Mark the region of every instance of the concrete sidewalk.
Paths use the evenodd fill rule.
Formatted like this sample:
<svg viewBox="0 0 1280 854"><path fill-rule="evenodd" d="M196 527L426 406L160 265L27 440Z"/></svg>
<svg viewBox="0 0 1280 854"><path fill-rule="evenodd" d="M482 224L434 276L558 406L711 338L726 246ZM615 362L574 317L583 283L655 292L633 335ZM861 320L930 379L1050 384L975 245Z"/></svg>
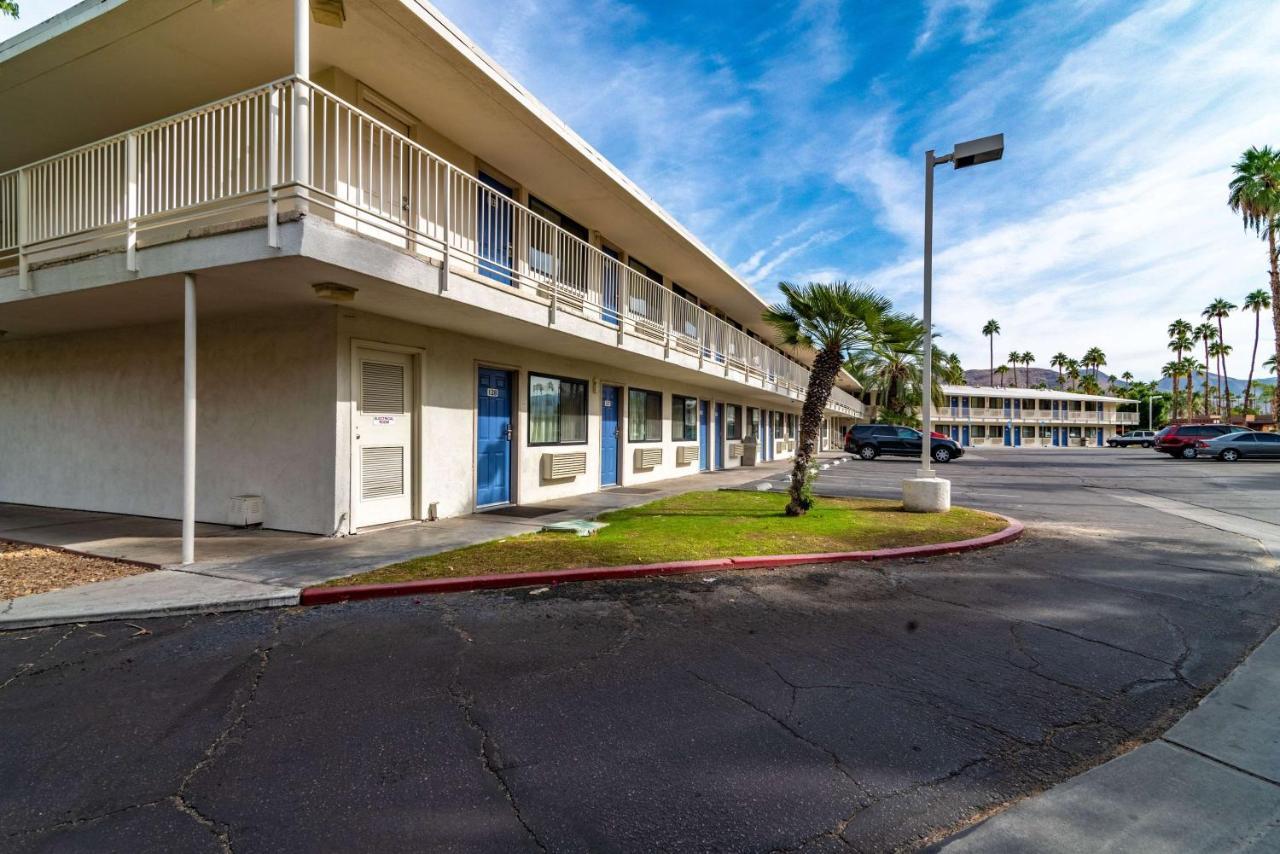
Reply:
<svg viewBox="0 0 1280 854"><path fill-rule="evenodd" d="M1280 851L1280 632L1275 632L1193 710L1161 737L1016 806L930 849L950 854L1036 852L1071 854L1087 852L1133 852L1137 854L1181 854Z"/></svg>
<svg viewBox="0 0 1280 854"><path fill-rule="evenodd" d="M197 563L185 567L171 563L180 552L180 525L177 521L0 504L0 538L60 547L95 555L163 564L162 569L141 575L8 600L0 600L0 630L103 620L239 610L296 604L304 587L409 559L534 531L551 522L582 518L687 492L738 486L768 478L781 487L791 462L783 461L658 481L638 487L614 489L531 506L554 510L529 519L493 511L431 522L411 523L335 538L275 531L248 531L213 525L197 526ZM824 463L844 455L824 453Z"/></svg>

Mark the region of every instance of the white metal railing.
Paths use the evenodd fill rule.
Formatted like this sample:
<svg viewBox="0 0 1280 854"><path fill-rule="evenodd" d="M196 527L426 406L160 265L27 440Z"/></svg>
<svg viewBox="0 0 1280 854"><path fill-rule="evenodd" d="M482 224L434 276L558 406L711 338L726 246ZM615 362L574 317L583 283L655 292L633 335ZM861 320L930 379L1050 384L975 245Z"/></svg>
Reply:
<svg viewBox="0 0 1280 854"><path fill-rule="evenodd" d="M288 77L0 175L0 263L19 263L20 287L28 287L27 265L32 258L124 237L129 269L134 269L137 234L199 219L223 217L242 208L266 209L269 233L274 234L276 206L286 203L327 211L336 223L434 260L451 270L460 265L475 278L545 304L552 324L558 312L568 312L618 330L619 344L627 334L698 359L700 366L728 374L734 369L769 390L800 400L807 389L809 369L530 210L496 187L462 171L400 133L314 84ZM305 94L310 104L310 132L294 164L293 126L294 100ZM846 392L834 388L829 407L853 415L861 414L861 404Z"/></svg>
<svg viewBox="0 0 1280 854"><path fill-rule="evenodd" d="M1046 421L1065 423L1102 424L1137 424L1139 418L1138 413L1110 411L1099 412L1086 410L1050 410L1026 408L1005 410L1001 408L969 407L940 407L934 417L961 421L972 420L1029 422Z"/></svg>

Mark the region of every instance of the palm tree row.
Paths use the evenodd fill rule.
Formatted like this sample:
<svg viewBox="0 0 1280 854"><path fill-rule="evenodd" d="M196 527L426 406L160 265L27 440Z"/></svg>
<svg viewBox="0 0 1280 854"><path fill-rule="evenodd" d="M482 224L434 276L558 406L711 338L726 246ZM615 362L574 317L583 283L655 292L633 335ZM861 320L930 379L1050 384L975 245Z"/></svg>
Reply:
<svg viewBox="0 0 1280 854"><path fill-rule="evenodd" d="M1200 399L1201 413L1206 419L1216 413L1229 419L1233 414L1232 394L1228 378L1227 359L1235 349L1225 341L1223 321L1238 307L1226 299L1217 297L1200 313L1204 321L1195 327L1182 318L1170 324L1167 331L1170 338L1167 348L1178 355L1171 364L1177 369L1172 372L1165 370L1164 375L1169 376L1173 385L1173 417L1178 418L1180 413L1189 416L1196 412L1192 401L1196 374L1202 374ZM1255 315L1255 333L1251 354L1249 371L1240 412L1246 415L1251 412L1254 389L1253 378L1261 332L1261 313L1273 307L1274 301L1266 290L1258 289L1248 294L1243 301L1243 308ZM1191 351L1196 344L1203 349L1204 363L1184 360L1183 354ZM1187 396L1184 407L1178 402L1179 380L1185 376L1187 380ZM1209 365L1217 375L1216 385L1211 389Z"/></svg>

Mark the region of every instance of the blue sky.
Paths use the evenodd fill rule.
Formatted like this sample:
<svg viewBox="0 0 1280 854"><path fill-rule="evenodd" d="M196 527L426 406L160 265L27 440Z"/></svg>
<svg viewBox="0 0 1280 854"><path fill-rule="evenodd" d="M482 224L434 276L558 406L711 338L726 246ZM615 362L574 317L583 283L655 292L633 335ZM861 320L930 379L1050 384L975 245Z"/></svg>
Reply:
<svg viewBox="0 0 1280 854"><path fill-rule="evenodd" d="M1012 349L1033 351L1042 367L1058 349L1077 356L1092 345L1103 347L1112 369L1152 377L1166 360L1164 327L1177 316L1193 320L1213 297L1240 298L1266 283L1262 242L1245 232L1224 204L1231 163L1250 144L1280 145L1280 4L1271 0L1034 0L939 0L758 2L711 0L436 0L438 7L561 117L692 230L769 299L779 279L854 279L882 289L906 309L919 311L923 150L994 132L1006 133L1006 158L999 164L937 175L934 314L946 348L958 350L967 367L985 367L988 348L978 329L991 316L1002 322L996 360ZM1253 318L1240 316L1228 323L1232 376L1246 375ZM71 3L26 0L23 25L33 24ZM3 23L0 39L19 28Z"/></svg>

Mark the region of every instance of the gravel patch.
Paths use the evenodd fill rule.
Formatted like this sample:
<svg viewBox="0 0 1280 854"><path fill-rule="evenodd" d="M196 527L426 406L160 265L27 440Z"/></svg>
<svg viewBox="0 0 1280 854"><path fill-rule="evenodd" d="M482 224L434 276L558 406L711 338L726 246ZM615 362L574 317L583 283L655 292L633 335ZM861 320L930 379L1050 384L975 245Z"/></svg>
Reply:
<svg viewBox="0 0 1280 854"><path fill-rule="evenodd" d="M101 558L84 556L53 549L0 541L0 599L8 599L53 591L69 587L130 576L149 571L147 567Z"/></svg>

